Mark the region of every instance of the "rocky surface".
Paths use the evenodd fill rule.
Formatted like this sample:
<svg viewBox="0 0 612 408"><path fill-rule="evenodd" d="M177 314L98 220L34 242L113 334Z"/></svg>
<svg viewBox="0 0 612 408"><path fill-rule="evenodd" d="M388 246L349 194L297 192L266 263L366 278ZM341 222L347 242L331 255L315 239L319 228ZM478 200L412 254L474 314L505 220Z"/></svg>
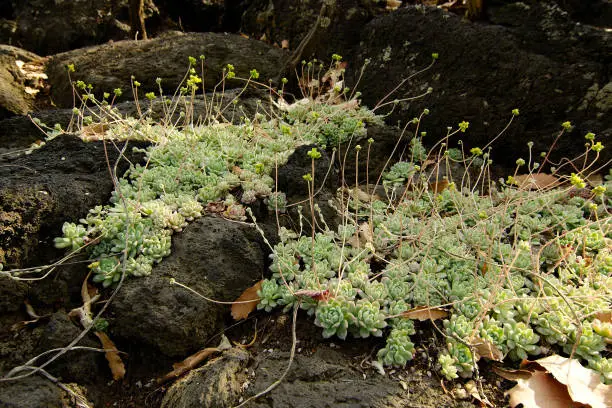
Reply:
<svg viewBox="0 0 612 408"><path fill-rule="evenodd" d="M512 167L517 157L526 157L526 142L533 140L535 155L548 148L567 119L576 127L557 142L558 156L571 156L582 151L585 131L593 131L606 146L612 138L610 67L610 32L601 27L608 21L609 1L490 1L484 20L475 23L449 12L409 4L391 13L373 2L353 0L301 2L283 0L155 2L163 18L180 19L189 30L240 30L252 36L251 40L235 34L169 32L147 41L122 41L96 46L110 39L125 38L125 2L98 18L108 2L73 2L62 17L50 22L61 2L30 0L1 7L0 38L43 55L65 50L48 58L48 83L43 84L35 101L23 97L27 79L13 67L14 60L39 61L40 57L14 47L0 46L0 83L2 87L0 121L0 259L6 269L43 266L63 256L51 243L65 221L77 221L92 207L106 203L113 188L106 157L114 164L120 155L113 144L85 143L71 135L60 136L26 156L17 151L45 138L25 113L55 103L59 109L32 112L32 116L52 127L56 123L67 129L72 118L72 91L65 65L75 63L74 79L93 84L96 95L121 87L125 95L115 105L119 115L165 120L161 100L145 101L144 92L159 91L154 79L161 78L164 92L171 97L188 68L187 56L206 55L205 85L208 89L221 78L223 66L234 64L238 76L248 77L250 69L258 69L261 83L280 76L295 61L341 53L347 62L348 81L355 85L367 58L371 61L358 83L364 102L372 108L403 79L430 63L432 51L441 56L432 69L407 81L390 100L412 96L433 87L434 92L420 99L400 102L386 120L391 126L374 126L367 132L374 140L369 161L370 178L405 151L411 128L397 144L402 125L428 108L421 127L431 142L462 120L471 122L463 141L470 146L484 146L504 127L514 107L521 113L494 146L494 161ZM81 384L96 406L233 406L262 390L281 377L287 366L291 344L291 319L281 314L261 314L233 327L226 305L216 304L169 282L172 278L209 298L228 302L266 275L269 249L257 230L244 224L208 215L194 222L173 238L173 254L157 266L149 277L126 280L108 307L109 334L123 353L128 369L125 380L114 383L103 354L72 350L48 368L52 375ZM297 354L287 378L268 395L248 405L254 407L394 407L475 406L458 383L448 394L443 391L431 356L437 352L435 343L422 342L408 370L388 370L384 377L366 364L381 345L376 339L342 342L340 347L330 345L307 315L299 314ZM79 257L57 268L48 278L38 282L15 281L0 273L0 375L49 348L67 346L82 330L66 312L81 305L81 286L87 275L87 258ZM336 211L326 203L341 185L341 167L346 180L366 181L365 166L356 169L354 145L344 145L334 154L324 152L315 169L316 200L332 229ZM58 387L40 376L17 382L0 382L0 406L59 406L69 400ZM278 172L278 185L292 203L302 202L305 223L311 219L303 175L310 172L309 146L302 146ZM171 370L172 364L203 348L216 345L222 332L242 343L164 388L155 381ZM268 98L268 94L248 90L223 116L236 122L243 113L248 117L262 107L253 101ZM259 201L253 209L268 239L274 244L277 221ZM281 226L300 227L296 205L278 219ZM488 383L486 393L499 407L505 403L501 391ZM140 105L131 101L130 82L132 74L140 83ZM199 96L194 102L194 118L204 112L210 100ZM18 323L33 319L25 311L26 300L42 319L23 327ZM239 92L242 82L227 82L226 102ZM133 163L143 158L131 151L132 142L124 155ZM97 346L97 339L89 334L79 345ZM128 169L128 160L119 160L117 175ZM23 102L5 102L12 92ZM288 40L290 51L279 48L283 40ZM225 383L227 392L217 392L218 383ZM601 162L611 158L608 145ZM71 50L87 44L94 47ZM50 85L50 102L45 89Z"/></svg>
<svg viewBox="0 0 612 408"><path fill-rule="evenodd" d="M137 344L152 346L167 356L181 358L204 347L209 339L220 332L224 315L227 311L227 306L209 301L183 288L170 283L171 278L210 299L226 302L235 300L244 289L251 286L263 276L266 257L259 233L253 228L216 217L204 217L194 222L173 240L173 254L156 267L154 273L141 279L131 279L125 282L111 306L109 318L111 322L113 336Z"/></svg>
<svg viewBox="0 0 612 408"><path fill-rule="evenodd" d="M52 238L57 235L64 221L76 221L87 214L89 209L109 199L113 186L107 169L117 163L117 172L122 175L128 166L128 161L124 159L119 160L121 146L108 145L105 149L102 143L84 143L77 137L65 136L51 141L43 149L4 163L0 168L0 177L3 181L0 190L0 262L10 268L19 268L29 264L44 264L47 260L45 252L37 249L41 242L50 243ZM133 155L130 148L124 154L134 162L138 162L141 155ZM136 142L128 146L138 146ZM51 255L57 257L58 251Z"/></svg>
<svg viewBox="0 0 612 408"><path fill-rule="evenodd" d="M526 41L526 36L535 31L522 26L515 29L493 25L472 23L444 11L432 9L420 10L414 8L400 10L369 22L363 32L363 44L352 66L362 66L367 58L371 61L360 81L365 105L375 106L402 80L429 64L434 51L441 57L430 70L409 80L385 101L400 100L424 93L430 86L434 92L420 99L400 102L387 121L406 121L428 108L432 114L425 117L419 129L428 132L427 139L434 141L445 135L447 126L456 127L463 120L470 122L470 129L461 136L469 147L486 145L502 130L510 118L512 109L519 108L520 114L504 134L493 145L493 160L510 168L518 157L528 157L527 141L534 141L533 151L536 156L549 149L561 129L561 123L569 120L576 127L557 142L553 157L555 161L562 157L576 157L584 152L584 135L591 130L602 140L610 140L612 136L612 117L609 113L608 63L601 54L585 55L579 36L567 42L565 35L545 41ZM591 27L582 29L600 40L598 49L605 50L609 45L609 35L604 35L603 30ZM608 150L602 153L602 164L612 157ZM554 32L553 28L541 29L541 35ZM351 83L355 83L357 74L353 73ZM515 16L514 21L529 20Z"/></svg>
<svg viewBox="0 0 612 408"><path fill-rule="evenodd" d="M8 21L13 21L14 26L7 34L6 42L33 51L41 55L47 55L113 40L124 39L128 37L129 25L122 23L114 17L120 13L121 2L125 8L127 1L95 0L91 1L77 0L67 2L50 0L25 0L21 1L12 1L13 7L9 10L5 8L3 15Z"/></svg>
<svg viewBox="0 0 612 408"><path fill-rule="evenodd" d="M58 106L73 107L73 90L65 67L69 64L74 64L76 71L72 76L73 81L80 80L93 85L96 96L101 100L103 91L111 93L117 88L123 89L125 98L133 99L130 85L132 76L141 83L139 90L141 99L146 92L160 92L155 78L162 78L162 87L169 93L174 93L182 83L189 68L188 56L197 58L196 71L200 76L200 63L199 56L205 55L205 68L203 78L204 87L210 91L222 79L224 70L228 64L234 64L236 77L249 78L250 69L258 69L261 81L266 83L268 79L275 78L287 55L284 51L261 42L249 39L233 34L199 33L182 34L176 31L154 39L143 41L123 41L55 55L49 60L46 71L51 85L51 97ZM243 86L245 82L234 80L226 82L225 89Z"/></svg>
<svg viewBox="0 0 612 408"><path fill-rule="evenodd" d="M35 97L33 93L37 92L38 78L34 77L27 72L27 65L35 65L40 64L41 58L37 55L19 48L7 45L0 45L0 120L13 115L24 115L33 110Z"/></svg>

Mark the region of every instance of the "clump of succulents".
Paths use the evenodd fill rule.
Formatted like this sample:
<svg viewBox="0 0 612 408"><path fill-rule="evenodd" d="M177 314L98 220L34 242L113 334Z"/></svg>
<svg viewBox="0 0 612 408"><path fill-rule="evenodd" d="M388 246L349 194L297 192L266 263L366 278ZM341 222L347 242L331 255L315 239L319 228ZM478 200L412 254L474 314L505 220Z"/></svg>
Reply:
<svg viewBox="0 0 612 408"><path fill-rule="evenodd" d="M473 345L485 342L509 359L519 361L552 349L560 353L575 354L609 381L612 374L605 350L611 334L610 324L595 319L596 312L610 310L612 290L610 278L612 222L609 216L594 215L589 209L589 199L577 199L559 190L533 191L502 185L486 196L475 195L469 189L459 190L453 182L439 192L430 190L420 168L423 157L417 153L419 161L397 162L382 178L386 186L394 189L410 184L399 201L389 202L379 199L370 202L356 201L355 194L338 196L344 203L346 222L335 231L326 230L309 237L288 238L276 246L272 257L272 277L266 281L276 294L261 290L262 306L268 308L271 298L289 300L275 302L286 309L298 305L315 314L315 324L322 327L324 337L385 335L386 344L376 355L384 365L403 366L414 356L414 323L405 317L405 311L421 306L451 305L450 316L443 321L446 347L438 356L440 371L447 379L472 376L479 357ZM300 292L328 290L327 296L297 303ZM368 230L367 243L359 233ZM376 268L372 267L372 259L378 259ZM420 145L414 142L411 147L416 150ZM381 259L386 265L380 270Z"/></svg>
<svg viewBox="0 0 612 408"><path fill-rule="evenodd" d="M90 265L94 280L106 287L119 281L122 275L133 276L145 276L151 273L154 265L170 254L172 233L181 231L193 220L205 214L205 208L211 204L225 217L238 220L246 220L245 207L261 200L266 202L270 211L284 211L287 205L285 193L275 191L275 181L270 175L276 167L283 165L299 145L317 143L330 145L364 137L366 133L365 124L379 121L376 115L355 103L349 105L323 104L312 100L307 104L296 104L296 108L279 112L272 120L267 120L259 113L254 120L244 119L238 124L227 123L189 126L180 128L154 124L149 117L141 121L129 118L111 126L107 132L108 137L124 139L128 133L153 143L149 148L139 150L145 154L146 165L134 164L120 180L109 204L92 209L87 216L78 223L68 222L63 225L63 236L55 239L56 247L75 251L85 247L90 256L97 260ZM314 260L314 266L325 279L333 276L340 259L321 256ZM268 309L277 306L273 296L261 302ZM334 245L320 237L317 241L321 247ZM315 282L312 278L300 277L299 285L306 285L305 281ZM286 303L290 296L280 296ZM286 276L292 280L293 276L288 272Z"/></svg>
<svg viewBox="0 0 612 408"><path fill-rule="evenodd" d="M481 196L470 189L469 173L454 181L447 170L447 185L429 186L428 155L420 138L411 139L408 152L382 176L383 186L391 189L391 202L385 199L361 200L356 186L348 196L339 195L344 223L335 230L325 229L307 237L284 231L271 256L271 277L261 284L259 310L302 308L312 316L326 338L385 336L386 343L376 356L383 365L403 366L414 357L415 324L405 313L417 307L447 305L450 316L443 321L445 346L438 359L441 373L448 379L472 376L477 359L473 345L485 340L510 359L518 360L542 353L547 348L578 356L612 383L612 363L605 351L611 335L610 323L597 320L598 312L611 309L612 173L588 194L567 194L567 190L533 191L516 187L513 178L491 187L489 195ZM147 165L134 164L120 180L109 205L94 208L78 223L66 223L55 246L75 251L85 247L93 261L90 265L94 281L108 287L126 276L147 276L155 264L171 253L171 236L205 213L207 208L220 208L227 218L245 220L245 207L262 199L271 211L282 211L289 205L283 193L274 190L273 170L285 162L298 146L312 143L331 148L366 137L366 125L381 122L379 117L353 100L343 103L320 103L311 97L290 105L285 104L272 120L244 119L238 126L226 123L168 129L148 121L126 120L108 129L109 137L132 133L155 144L144 150ZM449 162L476 169L486 166L489 155L474 147L466 160L461 149L448 148L444 143L439 165ZM580 175L572 174L570 182L582 190L585 184ZM330 91L334 97L345 92L339 85ZM462 121L459 131L465 132L469 124Z"/></svg>

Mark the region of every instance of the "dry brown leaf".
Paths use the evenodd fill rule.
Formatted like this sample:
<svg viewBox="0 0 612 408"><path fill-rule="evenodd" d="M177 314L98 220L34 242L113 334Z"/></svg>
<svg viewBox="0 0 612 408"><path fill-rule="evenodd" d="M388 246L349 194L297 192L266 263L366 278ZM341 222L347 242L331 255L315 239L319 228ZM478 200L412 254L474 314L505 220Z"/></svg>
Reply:
<svg viewBox="0 0 612 408"><path fill-rule="evenodd" d="M166 382L174 379L191 370L195 368L205 359L211 355L222 350L216 347L212 348L206 348L188 357L184 360L178 363L173 364L173 370L160 379L158 379L158 383Z"/></svg>
<svg viewBox="0 0 612 408"><path fill-rule="evenodd" d="M528 379L518 379L518 384L510 390L505 393L510 396L510 406L514 408L522 404L522 408L571 408L576 406L572 400L565 386L556 381L553 376L543 371L537 371Z"/></svg>
<svg viewBox="0 0 612 408"><path fill-rule="evenodd" d="M520 175L514 176L514 179L520 188L531 190L532 189L543 189L556 187L561 184L561 180L554 176L549 174L541 173L533 174Z"/></svg>
<svg viewBox="0 0 612 408"><path fill-rule="evenodd" d="M421 321L442 319L448 317L449 313L445 310L440 308L423 306L420 306L404 312L399 315L412 320L417 320Z"/></svg>
<svg viewBox="0 0 612 408"><path fill-rule="evenodd" d="M590 406L592 408L603 408L612 407L612 385L606 385L601 382L600 374L590 369L583 367L578 360L562 357L558 355L553 355L531 362L526 362L525 367L535 363L548 371L557 381L567 388L567 392L573 401Z"/></svg>
<svg viewBox="0 0 612 408"><path fill-rule="evenodd" d="M480 358L496 361L502 361L504 357L503 352L494 344L486 340L479 338L477 338L471 345L473 349L476 353L476 358L477 362Z"/></svg>
<svg viewBox="0 0 612 408"><path fill-rule="evenodd" d="M359 225L359 229L356 232L347 242L351 247L356 248L365 248L368 243L371 244L373 239L372 236L369 224L366 222L364 222Z"/></svg>
<svg viewBox="0 0 612 408"><path fill-rule="evenodd" d="M386 9L392 11L397 9L402 5L402 1L398 0L387 0L386 5Z"/></svg>
<svg viewBox="0 0 612 408"><path fill-rule="evenodd" d="M481 403L481 406L488 406L493 407L493 404L488 400L486 396L482 397L478 391L478 387L475 381L473 380L469 380L464 386L466 391L467 391L470 396Z"/></svg>
<svg viewBox="0 0 612 408"><path fill-rule="evenodd" d="M317 301L325 301L329 299L331 297L329 289L324 289L326 290L301 290L294 292L295 297L296 296L303 296L311 298Z"/></svg>
<svg viewBox="0 0 612 408"><path fill-rule="evenodd" d="M604 310L598 312L594 314L594 318L599 320L604 323L612 323L612 310Z"/></svg>
<svg viewBox="0 0 612 408"><path fill-rule="evenodd" d="M89 125L82 128L80 137L86 141L90 141L103 140L106 132L109 128L108 124L99 123L95 124Z"/></svg>
<svg viewBox="0 0 612 408"><path fill-rule="evenodd" d="M111 350L105 353L105 356L109 364L114 380L117 381L124 378L126 372L125 367L119 355L118 350L115 345L109 337L103 332L93 332L99 339L102 345L102 348L106 350Z"/></svg>
<svg viewBox="0 0 612 408"><path fill-rule="evenodd" d="M448 187L449 183L448 179L444 178L436 182L430 182L428 186L428 189L436 194L437 194L441 192Z"/></svg>
<svg viewBox="0 0 612 408"><path fill-rule="evenodd" d="M232 305L231 310L232 317L236 320L246 319L251 312L255 309L260 299L257 293L261 288L263 281L262 279L254 285L246 289L236 300Z"/></svg>
<svg viewBox="0 0 612 408"><path fill-rule="evenodd" d="M520 379L529 379L533 375L532 371L525 369L509 369L502 367L497 366L493 366L492 369L493 372L505 379L513 381L516 381Z"/></svg>

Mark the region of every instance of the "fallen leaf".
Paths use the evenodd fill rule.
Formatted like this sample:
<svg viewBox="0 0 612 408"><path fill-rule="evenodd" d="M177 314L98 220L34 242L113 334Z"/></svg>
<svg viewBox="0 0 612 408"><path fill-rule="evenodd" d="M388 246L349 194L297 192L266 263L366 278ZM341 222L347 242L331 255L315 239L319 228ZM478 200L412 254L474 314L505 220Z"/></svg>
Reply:
<svg viewBox="0 0 612 408"><path fill-rule="evenodd" d="M486 340L479 338L477 338L471 345L473 349L477 355L477 361L481 358L496 361L502 361L504 357L503 352L494 344Z"/></svg>
<svg viewBox="0 0 612 408"><path fill-rule="evenodd" d="M83 140L88 141L92 141L103 140L104 136L106 132L109 128L109 124L97 123L99 124L94 124L86 126L82 128L80 136Z"/></svg>
<svg viewBox="0 0 612 408"><path fill-rule="evenodd" d="M397 9L402 5L402 1L396 0L387 0L386 5L386 9L392 11Z"/></svg>
<svg viewBox="0 0 612 408"><path fill-rule="evenodd" d="M436 320L448 317L449 313L445 310L440 308L423 306L420 306L404 312L399 315L412 320L426 321L424 320Z"/></svg>
<svg viewBox="0 0 612 408"><path fill-rule="evenodd" d="M578 360L562 357L558 355L552 355L532 362L524 362L526 367L532 364L537 364L546 370L560 383L567 388L567 391L572 400L579 403L588 405L592 408L603 408L612 407L612 385L606 385L602 383L600 374L581 365Z"/></svg>
<svg viewBox="0 0 612 408"><path fill-rule="evenodd" d="M529 379L518 379L517 385L505 393L510 397L509 403L512 408L522 405L523 408L571 408L575 406L565 386L556 381L553 376L543 371L535 371Z"/></svg>
<svg viewBox="0 0 612 408"><path fill-rule="evenodd" d="M371 232L370 226L368 222L364 222L359 225L359 228L356 232L347 242L351 247L356 248L363 248L367 247L367 243L372 244L373 238Z"/></svg>
<svg viewBox="0 0 612 408"><path fill-rule="evenodd" d="M299 296L306 296L318 301L324 301L329 299L330 297L330 293L328 289L324 290L301 290L294 292L294 295Z"/></svg>
<svg viewBox="0 0 612 408"><path fill-rule="evenodd" d="M261 288L263 281L262 279L254 285L246 289L235 301L232 305L231 310L232 317L236 320L246 319L251 312L255 309L260 299L257 293Z"/></svg>
<svg viewBox="0 0 612 408"><path fill-rule="evenodd" d="M202 361L208 357L213 354L221 351L219 348L216 347L212 348L207 348L203 349L188 357L184 360L178 363L173 364L173 370L160 379L158 379L158 383L166 382L172 380L193 369L197 367Z"/></svg>
<svg viewBox="0 0 612 408"><path fill-rule="evenodd" d="M598 312L594 314L594 317L604 323L612 323L612 310L604 310Z"/></svg>
<svg viewBox="0 0 612 408"><path fill-rule="evenodd" d="M36 89L26 86L24 89L25 93L29 95L36 95L41 90Z"/></svg>
<svg viewBox="0 0 612 408"><path fill-rule="evenodd" d="M102 345L102 349L109 350L104 354L109 364L114 380L117 381L124 378L126 372L125 367L119 355L119 352L115 345L109 337L103 332L96 331L94 333L99 339Z"/></svg>
<svg viewBox="0 0 612 408"><path fill-rule="evenodd" d="M538 173L534 174L518 175L513 177L519 187L525 189L531 190L532 189L544 189L556 187L560 185L561 181L556 177L552 175L543 173Z"/></svg>
<svg viewBox="0 0 612 408"><path fill-rule="evenodd" d="M433 192L437 194L442 192L442 191L448 187L449 183L448 179L444 178L436 182L430 182L428 186L428 189Z"/></svg>
<svg viewBox="0 0 612 408"><path fill-rule="evenodd" d="M493 372L505 379L513 381L516 381L520 379L529 379L533 375L533 371L525 369L509 369L502 367L497 366L493 366L492 369Z"/></svg>
<svg viewBox="0 0 612 408"><path fill-rule="evenodd" d="M465 389L468 393L473 398L480 402L482 406L486 405L487 406L493 407L493 405L486 397L482 397L478 391L478 387L475 381L474 380L470 380L464 385Z"/></svg>

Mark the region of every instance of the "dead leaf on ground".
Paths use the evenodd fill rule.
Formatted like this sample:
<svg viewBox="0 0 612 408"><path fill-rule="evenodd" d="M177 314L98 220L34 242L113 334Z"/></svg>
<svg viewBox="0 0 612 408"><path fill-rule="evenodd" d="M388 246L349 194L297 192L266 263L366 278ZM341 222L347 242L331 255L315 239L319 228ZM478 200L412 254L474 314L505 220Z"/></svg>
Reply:
<svg viewBox="0 0 612 408"><path fill-rule="evenodd" d="M480 358L484 358L490 360L497 361L501 362L504 357L503 352L494 344L486 340L481 338L477 338L471 345L476 354L477 362Z"/></svg>
<svg viewBox="0 0 612 408"><path fill-rule="evenodd" d="M109 337L103 332L93 332L99 339L102 345L102 348L111 351L106 351L105 356L109 364L112 374L114 380L117 381L124 378L126 372L125 367L119 355L119 352L115 345Z"/></svg>
<svg viewBox="0 0 612 408"><path fill-rule="evenodd" d="M261 288L263 281L262 279L254 285L246 289L235 301L232 305L231 310L232 317L236 320L246 319L251 312L255 309L260 299L257 293Z"/></svg>
<svg viewBox="0 0 612 408"><path fill-rule="evenodd" d="M529 379L518 379L518 384L510 390L505 393L510 396L510 406L514 408L520 405L524 408L571 408L575 406L565 386L556 381L553 376L543 371L535 371Z"/></svg>
<svg viewBox="0 0 612 408"><path fill-rule="evenodd" d="M531 190L534 189L544 189L553 188L558 186L562 184L561 180L554 176L549 174L541 173L532 174L518 175L513 177L519 187L525 189Z"/></svg>
<svg viewBox="0 0 612 408"><path fill-rule="evenodd" d="M493 372L505 379L513 381L517 381L520 379L529 379L533 375L533 371L525 369L509 369L502 367L497 366L493 366L492 369Z"/></svg>
<svg viewBox="0 0 612 408"><path fill-rule="evenodd" d="M464 385L465 389L468 393L473 398L481 403L481 406L488 406L493 407L493 404L488 400L486 396L482 397L478 391L478 387L475 381L474 380L470 380Z"/></svg>
<svg viewBox="0 0 612 408"><path fill-rule="evenodd" d="M362 222L359 226L358 230L355 233L347 242L351 247L356 248L365 248L368 243L372 244L373 239L371 231L370 226L367 222Z"/></svg>
<svg viewBox="0 0 612 408"><path fill-rule="evenodd" d="M311 298L317 301L325 301L329 299L331 297L329 289L324 289L326 290L301 290L294 292L294 295L299 296L303 296Z"/></svg>
<svg viewBox="0 0 612 408"><path fill-rule="evenodd" d="M587 405L593 408L603 408L612 407L612 385L606 385L602 383L600 374L591 369L585 367L580 364L578 360L562 357L558 355L552 355L532 362L524 362L523 366L537 365L548 371L554 378L557 381L567 388L568 393L574 402L576 402Z"/></svg>
<svg viewBox="0 0 612 408"><path fill-rule="evenodd" d="M612 310L604 310L598 312L594 314L594 317L604 323L612 323Z"/></svg>
<svg viewBox="0 0 612 408"><path fill-rule="evenodd" d="M386 9L392 11L397 9L402 5L402 1L398 0L387 0L386 3Z"/></svg>
<svg viewBox="0 0 612 408"><path fill-rule="evenodd" d="M407 318L413 320L417 320L421 321L442 319L448 317L449 313L445 310L441 308L433 307L421 306L412 309L404 312L399 315L402 317Z"/></svg>
<svg viewBox="0 0 612 408"><path fill-rule="evenodd" d="M97 123L99 124L94 124L83 127L81 131L80 137L85 141L94 141L103 140L107 130L109 129L109 124Z"/></svg>
<svg viewBox="0 0 612 408"><path fill-rule="evenodd" d="M602 174L598 173L593 173L595 174L590 174L585 177L586 181L588 182L590 186L595 187L602 185L604 181Z"/></svg>
<svg viewBox="0 0 612 408"><path fill-rule="evenodd" d="M218 348L214 347L215 348L206 348L188 357L184 360L178 363L173 364L173 370L160 379L158 379L158 383L163 383L172 380L193 369L197 367L203 360L207 358L213 354L222 351Z"/></svg>
<svg viewBox="0 0 612 408"><path fill-rule="evenodd" d="M436 194L440 193L445 189L448 187L449 183L448 179L444 178L434 182L429 182L428 189Z"/></svg>

